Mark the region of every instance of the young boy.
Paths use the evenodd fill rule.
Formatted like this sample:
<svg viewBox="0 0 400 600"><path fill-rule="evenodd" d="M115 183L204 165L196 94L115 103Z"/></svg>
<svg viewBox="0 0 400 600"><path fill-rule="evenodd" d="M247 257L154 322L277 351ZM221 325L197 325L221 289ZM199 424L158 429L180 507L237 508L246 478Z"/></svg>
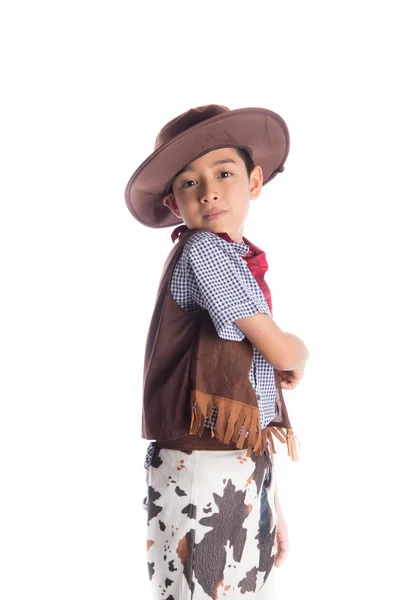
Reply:
<svg viewBox="0 0 400 600"><path fill-rule="evenodd" d="M289 134L285 122L274 112L260 108L231 110L216 104L191 109L164 125L157 138L154 152L133 174L126 188L126 202L134 217L149 227L165 227L180 224L171 235L176 243L165 263L146 345L144 384L142 437L155 440L149 446L145 462L148 475L148 568L154 598L185 599L250 597L269 599L273 597L272 565L281 566L287 555L289 548L286 524L278 501L268 425L278 422L280 388L292 389L301 380L309 350L297 336L282 331L272 319L271 293L263 277L268 267L264 252L242 236L251 201L258 198L264 185L282 171L289 149Z"/></svg>

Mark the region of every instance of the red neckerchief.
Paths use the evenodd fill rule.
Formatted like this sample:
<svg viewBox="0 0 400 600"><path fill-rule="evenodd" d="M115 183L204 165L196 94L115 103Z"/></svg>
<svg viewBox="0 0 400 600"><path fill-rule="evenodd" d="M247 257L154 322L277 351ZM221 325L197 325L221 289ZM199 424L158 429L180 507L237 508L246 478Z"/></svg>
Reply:
<svg viewBox="0 0 400 600"><path fill-rule="evenodd" d="M243 242L249 246L249 252L242 257L246 262L253 276L256 280L268 304L269 308L272 314L272 299L270 290L265 280L265 274L269 267L266 257L265 252L250 242L247 238L243 237ZM182 232L188 230L187 226L184 224L175 228L171 235L171 237L173 244ZM234 242L227 233L217 233L218 236L231 243Z"/></svg>

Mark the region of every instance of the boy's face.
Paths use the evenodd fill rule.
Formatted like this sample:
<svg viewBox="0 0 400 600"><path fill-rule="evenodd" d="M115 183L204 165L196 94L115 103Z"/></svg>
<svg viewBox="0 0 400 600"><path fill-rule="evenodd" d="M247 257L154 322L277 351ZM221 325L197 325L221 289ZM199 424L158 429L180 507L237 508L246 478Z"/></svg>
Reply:
<svg viewBox="0 0 400 600"><path fill-rule="evenodd" d="M260 165L254 168L249 179L244 161L238 154L234 148L221 148L209 152L194 161L174 178L172 185L172 192L164 196L164 203L178 217L182 219L189 229L203 229L216 233L227 232L233 241L241 242L244 223L248 213L250 201L257 198L261 194L263 175Z"/></svg>

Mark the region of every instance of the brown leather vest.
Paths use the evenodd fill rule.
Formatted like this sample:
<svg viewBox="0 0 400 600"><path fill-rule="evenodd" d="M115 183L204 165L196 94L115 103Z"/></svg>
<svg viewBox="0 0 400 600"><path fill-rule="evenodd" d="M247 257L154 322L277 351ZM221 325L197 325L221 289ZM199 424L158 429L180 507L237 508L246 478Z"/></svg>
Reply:
<svg viewBox="0 0 400 600"><path fill-rule="evenodd" d="M248 376L253 358L253 346L246 337L240 342L221 339L218 335L207 310L189 313L178 305L171 294L171 281L174 268L189 237L199 230L193 229L182 233L168 256L163 269L146 343L143 386L142 438L156 440L160 447L179 449L207 449L224 450L247 448L249 457L252 451L258 456L266 450L268 439L275 453L271 432L282 442L288 442L288 452L294 461L298 459L292 430L283 398L279 377L274 369L277 392L275 418L266 428L261 429L256 394ZM213 405L219 409L215 429L204 429L205 415L210 418Z"/></svg>

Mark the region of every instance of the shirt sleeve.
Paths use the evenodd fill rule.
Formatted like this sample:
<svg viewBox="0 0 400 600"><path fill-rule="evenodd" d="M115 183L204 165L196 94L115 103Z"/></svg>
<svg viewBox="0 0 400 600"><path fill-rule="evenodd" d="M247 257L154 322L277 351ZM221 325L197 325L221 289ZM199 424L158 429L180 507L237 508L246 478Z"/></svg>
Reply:
<svg viewBox="0 0 400 600"><path fill-rule="evenodd" d="M235 323L237 319L253 315L259 312L271 315L268 306L255 292L254 286L258 286L241 255L226 242L209 232L202 232L192 236L188 241L183 252L183 257L191 282L190 291L194 301L202 308L208 311L220 338L238 341L244 339L245 335Z"/></svg>

